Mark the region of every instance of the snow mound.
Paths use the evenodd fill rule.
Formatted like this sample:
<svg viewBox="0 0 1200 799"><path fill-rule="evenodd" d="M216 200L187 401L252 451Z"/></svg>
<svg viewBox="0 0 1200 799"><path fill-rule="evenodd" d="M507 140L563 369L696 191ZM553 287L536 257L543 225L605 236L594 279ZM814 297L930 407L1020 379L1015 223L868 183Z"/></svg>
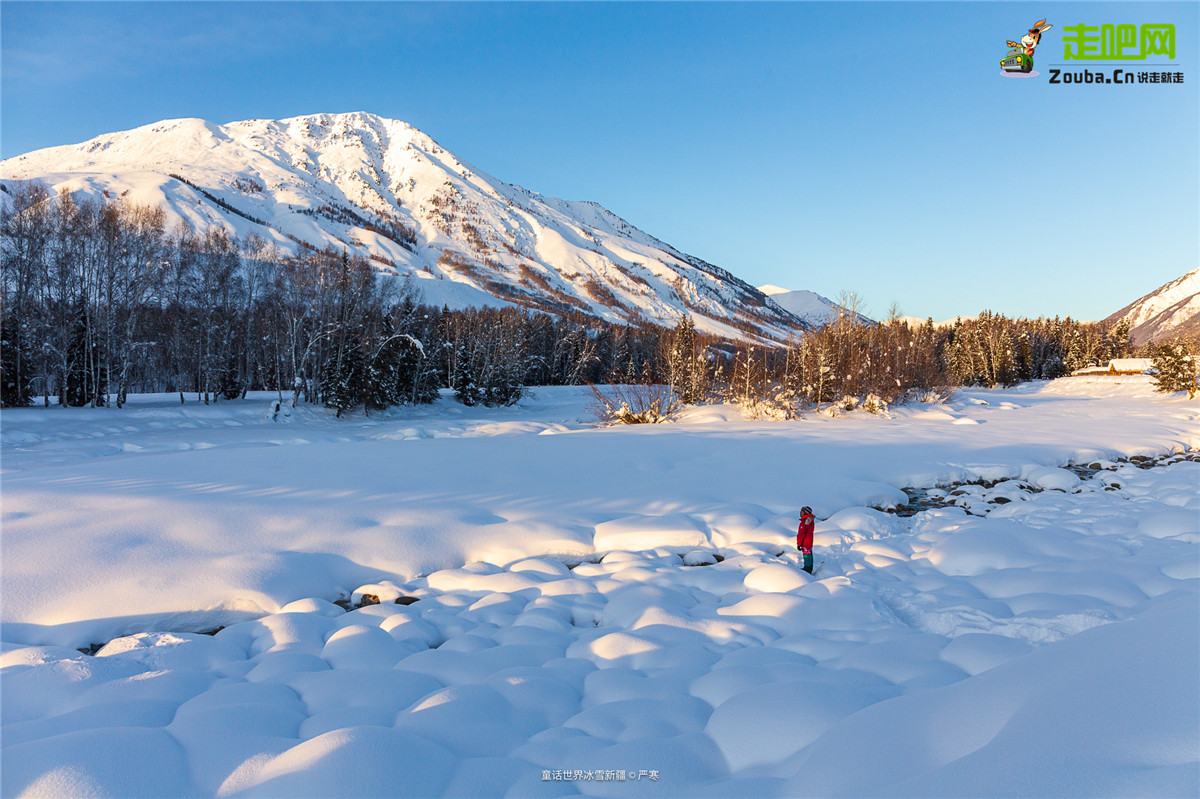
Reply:
<svg viewBox="0 0 1200 799"><path fill-rule="evenodd" d="M960 427L902 410L879 424L844 418L767 425L733 418L644 429L590 429L574 421L586 400L579 389L547 388L523 408L431 408L340 422L298 408L283 438L258 399L180 410L177 397L132 402L125 411L4 409L3 639L0 655L0 795L136 796L617 795L695 796L1114 795L1194 796L1199 790L1200 504L1194 411L1177 402L1122 389L1096 398L1039 385L971 395L952 408L988 422ZM880 510L918 484L967 504L900 516ZM801 505L817 508L816 574L804 574L792 540ZM1060 464L1096 462L1105 470L1063 470Z"/></svg>

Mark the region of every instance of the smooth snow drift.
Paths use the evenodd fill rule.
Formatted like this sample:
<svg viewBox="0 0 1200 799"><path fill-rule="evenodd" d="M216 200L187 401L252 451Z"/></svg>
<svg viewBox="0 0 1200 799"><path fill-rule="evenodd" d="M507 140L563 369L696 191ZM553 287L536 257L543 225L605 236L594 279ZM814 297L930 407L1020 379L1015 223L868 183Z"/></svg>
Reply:
<svg viewBox="0 0 1200 799"><path fill-rule="evenodd" d="M1195 405L1155 395L1141 378L1059 381L964 394L949 404L783 423L743 421L732 406L697 407L679 424L600 429L589 424L582 390L545 389L515 409L466 409L449 402L338 423L322 409L302 408L273 423L268 396L209 407L147 396L120 411L33 409L3 411L3 774L3 796L554 796L1117 795L1194 796L1200 789L1200 596L1200 464L1175 454L1200 445ZM960 504L901 518L877 509L907 501L901 488L938 486ZM799 506L817 511L816 575L801 572L791 542ZM1070 462L1099 464L1095 475L1061 469ZM349 613L332 601L379 599Z"/></svg>

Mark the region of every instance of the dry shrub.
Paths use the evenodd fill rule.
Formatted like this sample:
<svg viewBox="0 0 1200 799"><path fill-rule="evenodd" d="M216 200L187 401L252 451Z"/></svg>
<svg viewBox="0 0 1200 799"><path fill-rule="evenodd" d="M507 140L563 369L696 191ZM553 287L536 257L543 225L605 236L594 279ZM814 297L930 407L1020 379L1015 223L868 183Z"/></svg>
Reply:
<svg viewBox="0 0 1200 799"><path fill-rule="evenodd" d="M623 424L663 423L671 420L682 407L671 386L652 383L616 384L603 388L590 385L593 395L591 411L602 423L610 425Z"/></svg>
<svg viewBox="0 0 1200 799"><path fill-rule="evenodd" d="M770 392L767 396L759 397L749 397L736 402L744 418L748 420L775 421L786 421L799 418L799 410L797 404L797 399L792 392L781 389Z"/></svg>

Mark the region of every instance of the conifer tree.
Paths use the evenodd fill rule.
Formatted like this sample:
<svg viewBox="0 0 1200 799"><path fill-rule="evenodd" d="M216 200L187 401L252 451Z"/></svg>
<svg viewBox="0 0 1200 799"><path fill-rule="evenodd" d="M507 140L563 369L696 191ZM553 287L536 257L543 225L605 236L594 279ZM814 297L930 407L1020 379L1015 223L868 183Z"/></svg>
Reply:
<svg viewBox="0 0 1200 799"><path fill-rule="evenodd" d="M67 342L67 351L64 360L64 367L59 382L60 389L59 398L60 405L67 407L83 407L93 400L95 393L95 383L90 367L94 358L94 348L89 347L89 327L86 303L81 297L72 311L70 335Z"/></svg>
<svg viewBox="0 0 1200 799"><path fill-rule="evenodd" d="M1155 346L1152 350L1151 362L1156 390L1163 393L1173 393L1179 391L1188 391L1188 399L1194 398L1197 391L1197 370L1195 361L1188 353L1187 347L1179 340Z"/></svg>
<svg viewBox="0 0 1200 799"><path fill-rule="evenodd" d="M462 405L471 406L479 404L483 399L483 391L480 385L480 376L477 372L475 350L464 343L456 347L453 356L453 373L451 379L456 398Z"/></svg>
<svg viewBox="0 0 1200 799"><path fill-rule="evenodd" d="M33 359L19 325L13 318L5 317L0 323L0 407L24 407L31 404L30 380L32 373Z"/></svg>
<svg viewBox="0 0 1200 799"><path fill-rule="evenodd" d="M231 400L239 398L243 392L243 386L239 377L238 359L235 353L231 353L227 356L225 364L221 371L219 381L219 392L224 399Z"/></svg>
<svg viewBox="0 0 1200 799"><path fill-rule="evenodd" d="M1126 318L1122 318L1110 329L1108 347L1108 359L1128 357L1133 348L1130 336L1130 321Z"/></svg>
<svg viewBox="0 0 1200 799"><path fill-rule="evenodd" d="M353 409L363 402L366 392L366 373L362 348L362 342L354 341L347 345L339 358L333 358L328 362L326 377L324 381L323 392L326 406L336 408L339 419L344 411Z"/></svg>
<svg viewBox="0 0 1200 799"><path fill-rule="evenodd" d="M680 402L686 404L693 404L701 400L702 371L698 360L696 334L694 323L690 315L685 315L677 325L672 336L667 361L668 382L676 393Z"/></svg>

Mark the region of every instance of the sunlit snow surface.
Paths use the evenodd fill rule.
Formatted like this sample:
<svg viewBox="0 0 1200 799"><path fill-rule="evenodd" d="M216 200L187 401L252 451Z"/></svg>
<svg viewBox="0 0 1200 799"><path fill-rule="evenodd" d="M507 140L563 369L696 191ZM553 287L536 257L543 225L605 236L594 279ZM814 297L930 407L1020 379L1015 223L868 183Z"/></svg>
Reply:
<svg viewBox="0 0 1200 799"><path fill-rule="evenodd" d="M515 409L465 409L445 399L435 407L336 421L325 410L302 407L273 421L270 395L207 407L169 397L140 398L123 410L6 409L0 416L3 463L2 794L6 796L837 796L1196 795L1200 790L1200 557L1200 463L1163 457L1200 444L1197 404L1153 394L1143 378L1058 382L959 395L951 404L783 423L743 421L732 406L694 408L678 424L596 429L581 389L542 389ZM902 518L874 509L906 501L901 489L977 481L950 507ZM799 506L816 509L816 576L803 574L790 543ZM384 601L348 613L331 601L367 593ZM1108 468L1083 479L1061 466L1094 461ZM1164 460L1148 470L1120 461L1134 455ZM76 650L106 643L94 657Z"/></svg>

